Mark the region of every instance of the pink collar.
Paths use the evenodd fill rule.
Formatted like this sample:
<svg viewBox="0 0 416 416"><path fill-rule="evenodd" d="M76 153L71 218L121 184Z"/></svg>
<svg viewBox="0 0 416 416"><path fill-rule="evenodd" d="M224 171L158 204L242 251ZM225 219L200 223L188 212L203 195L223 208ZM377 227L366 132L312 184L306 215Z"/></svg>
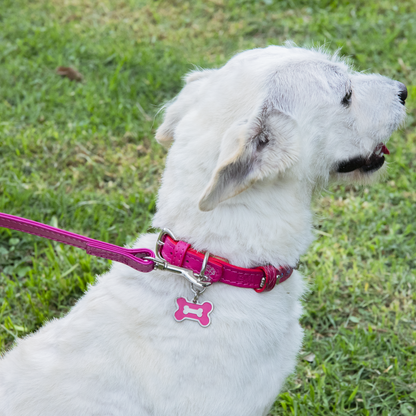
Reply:
<svg viewBox="0 0 416 416"><path fill-rule="evenodd" d="M254 289L258 292L269 291L273 289L275 285L281 283L289 278L293 272L293 268L288 266L277 268L270 265L253 268L243 268L230 264L226 261L217 257L210 256L205 268L205 277L209 283L220 282L237 287ZM170 264L191 270L195 273L200 273L204 260L205 254L197 251L184 241L176 241L168 235L165 236L160 253L161 257Z"/></svg>

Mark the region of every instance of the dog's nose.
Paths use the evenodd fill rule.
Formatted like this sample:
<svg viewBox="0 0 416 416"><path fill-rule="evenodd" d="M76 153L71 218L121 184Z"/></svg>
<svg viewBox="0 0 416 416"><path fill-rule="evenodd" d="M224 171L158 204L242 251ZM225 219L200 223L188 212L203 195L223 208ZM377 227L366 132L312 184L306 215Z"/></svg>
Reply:
<svg viewBox="0 0 416 416"><path fill-rule="evenodd" d="M402 83L397 81L399 89L399 91L398 95L400 100L403 105L405 105L405 101L408 95L407 87Z"/></svg>

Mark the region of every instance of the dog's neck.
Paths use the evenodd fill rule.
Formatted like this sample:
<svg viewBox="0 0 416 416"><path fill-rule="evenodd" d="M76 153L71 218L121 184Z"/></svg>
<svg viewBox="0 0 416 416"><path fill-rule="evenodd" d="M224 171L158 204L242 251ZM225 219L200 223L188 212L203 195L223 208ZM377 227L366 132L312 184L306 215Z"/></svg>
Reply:
<svg viewBox="0 0 416 416"><path fill-rule="evenodd" d="M194 192L194 183L199 182L197 173L186 181L178 181L175 173L167 169L164 175L163 184L159 192L158 209L152 224L158 228L169 228L181 239L189 243L197 250L207 250L214 255L228 259L231 263L241 267L255 267L260 265L271 264L275 266L295 266L300 257L306 250L313 239L312 234L311 191L306 184L292 178L281 179L277 181L262 181L233 198L220 204L211 212L201 212L198 208L198 201L201 192Z"/></svg>

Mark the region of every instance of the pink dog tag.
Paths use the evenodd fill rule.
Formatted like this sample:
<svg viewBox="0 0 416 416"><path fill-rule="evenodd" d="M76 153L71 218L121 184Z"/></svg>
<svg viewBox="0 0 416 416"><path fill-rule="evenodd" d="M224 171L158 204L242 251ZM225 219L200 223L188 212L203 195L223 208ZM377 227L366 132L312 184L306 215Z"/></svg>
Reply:
<svg viewBox="0 0 416 416"><path fill-rule="evenodd" d="M210 324L210 317L209 315L213 309L213 304L207 301L201 304L187 301L185 298L177 298L177 302L178 308L175 312L174 317L178 322L180 322L186 319L196 321L198 321L201 326L206 327Z"/></svg>

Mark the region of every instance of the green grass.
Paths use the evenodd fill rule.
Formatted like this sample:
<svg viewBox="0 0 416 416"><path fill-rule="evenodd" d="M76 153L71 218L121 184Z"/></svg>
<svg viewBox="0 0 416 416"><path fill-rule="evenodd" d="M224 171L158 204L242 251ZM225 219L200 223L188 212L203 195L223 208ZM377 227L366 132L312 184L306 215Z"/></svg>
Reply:
<svg viewBox="0 0 416 416"><path fill-rule="evenodd" d="M316 201L317 239L303 259L301 268L310 283L302 325L307 329L302 356L315 353L313 363L300 359L297 369L276 401L270 415L416 415L416 336L415 289L416 115L416 1L312 1L232 0L196 1L0 0L0 211L31 218L123 246L149 227L165 153L152 139L160 118L156 116L160 106L181 90L181 76L195 66L218 67L239 50L292 40L300 45L325 44L333 52L338 48L352 59L357 69L379 72L409 85L408 116L406 127L392 136L388 179L370 188L335 186ZM46 320L63 315L108 263L104 260L88 257L85 252L17 232L0 229L0 350L8 349L15 339L37 329ZM74 66L84 75L84 83L75 83L55 75L56 66Z"/></svg>

